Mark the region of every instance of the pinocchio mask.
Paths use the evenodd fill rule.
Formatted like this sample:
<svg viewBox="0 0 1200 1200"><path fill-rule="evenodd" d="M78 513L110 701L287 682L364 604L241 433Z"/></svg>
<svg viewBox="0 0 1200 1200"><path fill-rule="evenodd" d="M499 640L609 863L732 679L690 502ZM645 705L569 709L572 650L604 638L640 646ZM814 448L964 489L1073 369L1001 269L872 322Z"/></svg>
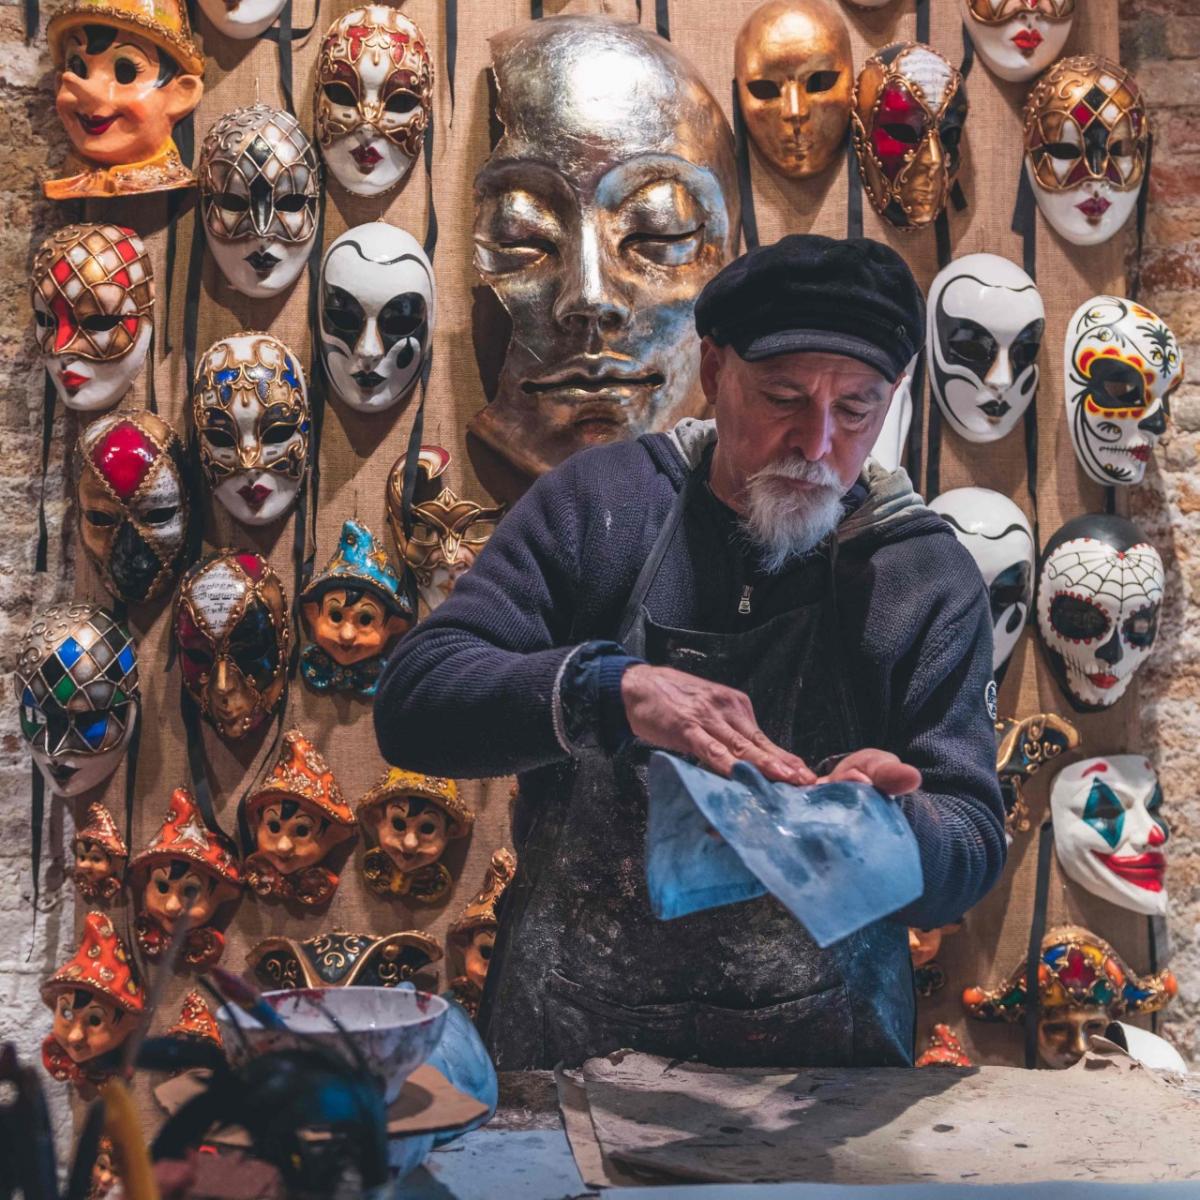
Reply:
<svg viewBox="0 0 1200 1200"><path fill-rule="evenodd" d="M448 943L456 946L462 956L463 973L451 982L452 995L472 1016L476 1015L490 964L498 923L498 905L504 892L515 876L516 858L512 851L502 847L494 852L486 872L483 888L448 930Z"/></svg>
<svg viewBox="0 0 1200 1200"><path fill-rule="evenodd" d="M74 859L73 879L80 893L86 901L110 903L121 891L128 849L109 810L98 801L88 805L86 822L76 832L72 840Z"/></svg>

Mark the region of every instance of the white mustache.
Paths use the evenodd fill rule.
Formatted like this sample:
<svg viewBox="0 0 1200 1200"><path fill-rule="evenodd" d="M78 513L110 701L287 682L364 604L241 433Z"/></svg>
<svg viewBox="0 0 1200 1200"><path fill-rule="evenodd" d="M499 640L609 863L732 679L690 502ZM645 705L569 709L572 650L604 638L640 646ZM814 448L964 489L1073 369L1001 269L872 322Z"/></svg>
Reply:
<svg viewBox="0 0 1200 1200"><path fill-rule="evenodd" d="M797 457L770 464L749 476L747 486L763 481L780 478L811 483L815 486L833 488L844 490L841 481L832 467L821 461L811 461L801 457Z"/></svg>

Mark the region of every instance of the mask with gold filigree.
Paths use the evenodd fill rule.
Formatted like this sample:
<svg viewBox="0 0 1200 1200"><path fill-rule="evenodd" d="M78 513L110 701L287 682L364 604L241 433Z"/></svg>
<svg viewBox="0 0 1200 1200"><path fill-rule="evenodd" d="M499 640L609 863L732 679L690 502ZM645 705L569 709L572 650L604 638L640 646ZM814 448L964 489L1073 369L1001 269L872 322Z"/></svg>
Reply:
<svg viewBox="0 0 1200 1200"><path fill-rule="evenodd" d="M271 990L354 986L373 987L394 987L412 980L427 981L432 968L444 956L442 947L433 936L417 930L408 930L386 935L362 934L340 931L317 935L301 940L288 937L271 937L255 945L246 956L250 967L262 987Z"/></svg>
<svg viewBox="0 0 1200 1200"><path fill-rule="evenodd" d="M1071 30L1077 0L961 0L965 24L979 57L996 76L1008 82L1033 79L1060 56Z"/></svg>

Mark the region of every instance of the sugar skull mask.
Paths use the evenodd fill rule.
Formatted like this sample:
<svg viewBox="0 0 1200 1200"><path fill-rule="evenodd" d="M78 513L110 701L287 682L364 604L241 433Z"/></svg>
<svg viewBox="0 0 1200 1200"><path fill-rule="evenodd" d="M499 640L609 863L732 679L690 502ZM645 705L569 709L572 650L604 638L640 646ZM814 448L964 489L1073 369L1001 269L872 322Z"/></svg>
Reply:
<svg viewBox="0 0 1200 1200"><path fill-rule="evenodd" d="M193 415L203 472L215 496L239 522L254 526L268 524L284 515L294 504L307 473L310 423L306 384L302 369L288 347L267 333L246 332L215 341L201 358L196 370Z"/></svg>
<svg viewBox="0 0 1200 1200"><path fill-rule="evenodd" d="M199 0L199 6L215 29L225 37L238 40L257 38L273 24L283 9L285 0Z"/></svg>
<svg viewBox="0 0 1200 1200"><path fill-rule="evenodd" d="M320 188L320 167L315 150L295 116L262 103L225 113L210 129L201 147L198 174L204 225L208 244L226 281L237 291L253 297L274 296L292 285L304 267L315 237Z"/></svg>
<svg viewBox="0 0 1200 1200"><path fill-rule="evenodd" d="M1021 510L1007 497L988 489L969 487L950 490L930 502L930 508L941 515L952 527L958 540L972 555L988 588L993 624L993 672L998 671L1007 662L1024 628L1033 596L1035 551L1031 526Z"/></svg>
<svg viewBox="0 0 1200 1200"><path fill-rule="evenodd" d="M407 232L382 221L351 228L332 243L325 255L321 272L319 322L321 356L334 391L350 408L370 412L388 409L409 394L419 380L430 348L436 292L432 266L420 244Z"/></svg>
<svg viewBox="0 0 1200 1200"><path fill-rule="evenodd" d="M876 211L897 228L918 228L930 225L943 210L961 167L961 142L967 114L967 97L960 72L930 46L914 43L895 43L868 59L857 77L851 121L853 141L866 193Z"/></svg>
<svg viewBox="0 0 1200 1200"><path fill-rule="evenodd" d="M1155 642L1165 581L1162 559L1131 522L1118 516L1089 514L1068 521L1047 543L1041 561L1038 583L1038 627L1052 672L1077 711L1086 712L1110 707L1126 692L1134 672L1145 662Z"/></svg>
<svg viewBox="0 0 1200 1200"><path fill-rule="evenodd" d="M1184 377L1182 353L1174 334L1160 317L1135 302L1115 296L1095 296L1079 307L1069 321L1064 346L1064 387L1068 422L1077 459L1089 478L1106 485L1134 485L1141 482L1153 450L1166 427L1171 396Z"/></svg>
<svg viewBox="0 0 1200 1200"><path fill-rule="evenodd" d="M516 858L512 851L502 848L493 852L480 893L470 902L448 931L448 942L458 950L462 957L463 973L451 981L451 994L473 1017L477 1014L492 955L499 918L498 907L504 892L515 876Z"/></svg>
<svg viewBox="0 0 1200 1200"><path fill-rule="evenodd" d="M140 699L136 650L128 629L107 610L87 603L48 608L35 619L19 645L14 679L23 734L52 794L74 796L90 790L112 774L128 746L138 715Z"/></svg>
<svg viewBox="0 0 1200 1200"><path fill-rule="evenodd" d="M261 556L250 552L229 550L212 553L189 569L182 578L176 602L174 633L179 646L183 683L203 713L224 737L238 739L262 724L276 709L284 696L290 630L287 605L280 581Z"/></svg>
<svg viewBox="0 0 1200 1200"><path fill-rule="evenodd" d="M1042 72L1060 56L1072 26L1077 0L961 0L965 24L979 56L995 75L1007 81L1029 80Z"/></svg>
<svg viewBox="0 0 1200 1200"><path fill-rule="evenodd" d="M144 366L153 330L154 282L150 260L141 238L130 229L108 224L80 224L59 229L42 243L34 259L31 277L31 296L43 364L63 405L82 411L99 411L117 404Z"/></svg>
<svg viewBox="0 0 1200 1200"><path fill-rule="evenodd" d="M1051 799L1056 851L1064 872L1081 887L1119 906L1145 915L1165 915L1168 901L1163 881L1167 863L1164 848L1170 833L1162 814L1162 790L1153 767L1143 756L1126 754L1083 760L1063 768L1053 780Z"/></svg>
<svg viewBox="0 0 1200 1200"><path fill-rule="evenodd" d="M72 841L74 861L73 879L81 895L88 901L111 902L118 896L122 885L128 849L109 810L100 802L92 802L87 809L87 819L76 831Z"/></svg>
<svg viewBox="0 0 1200 1200"><path fill-rule="evenodd" d="M1018 266L996 255L980 253L954 260L933 279L927 307L927 351L933 393L949 425L969 442L988 442L1000 439L1013 430L1036 393L1039 375L1037 361L1044 330L1044 306L1034 281Z"/></svg>
<svg viewBox="0 0 1200 1200"><path fill-rule="evenodd" d="M329 170L343 187L356 195L373 196L390 189L404 179L420 153L432 106L433 72L431 56L420 28L395 8L377 4L351 10L332 24L321 45L314 98L316 134Z"/></svg>
<svg viewBox="0 0 1200 1200"><path fill-rule="evenodd" d="M1114 62L1091 54L1058 60L1034 86L1024 108L1025 167L1043 216L1060 236L1077 245L1094 245L1113 237L1134 211L1145 170L1151 126L1134 77Z"/></svg>

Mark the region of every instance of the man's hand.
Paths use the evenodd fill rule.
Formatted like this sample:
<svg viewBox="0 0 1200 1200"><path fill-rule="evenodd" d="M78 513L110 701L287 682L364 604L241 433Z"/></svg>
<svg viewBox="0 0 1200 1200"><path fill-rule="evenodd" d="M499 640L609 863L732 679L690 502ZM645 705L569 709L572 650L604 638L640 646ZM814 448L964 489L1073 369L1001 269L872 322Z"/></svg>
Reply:
<svg viewBox="0 0 1200 1200"><path fill-rule="evenodd" d="M692 755L704 766L728 778L736 761L743 760L758 768L767 779L808 786L817 779L803 760L773 743L757 725L750 700L744 693L672 668L638 664L627 669L622 676L622 696L630 729L636 737L667 750Z"/></svg>
<svg viewBox="0 0 1200 1200"><path fill-rule="evenodd" d="M908 794L921 786L922 778L920 772L915 768L902 762L895 754L877 749L867 748L852 753L841 759L829 774L820 778L817 782L857 782L872 785L885 794L895 796Z"/></svg>

